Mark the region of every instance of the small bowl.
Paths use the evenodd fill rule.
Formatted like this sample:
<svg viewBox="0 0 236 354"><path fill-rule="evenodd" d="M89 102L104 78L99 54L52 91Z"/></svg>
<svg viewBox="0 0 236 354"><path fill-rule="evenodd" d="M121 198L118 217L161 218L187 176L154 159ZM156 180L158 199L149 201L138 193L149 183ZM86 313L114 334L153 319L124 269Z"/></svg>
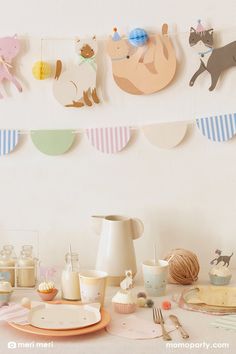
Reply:
<svg viewBox="0 0 236 354"><path fill-rule="evenodd" d="M13 292L8 292L4 293L0 293L0 307L9 303L12 293Z"/></svg>
<svg viewBox="0 0 236 354"><path fill-rule="evenodd" d="M40 292L38 289L37 292L38 294L42 300L43 301L52 301L54 299L58 292L58 289L54 288L50 293L46 293Z"/></svg>
<svg viewBox="0 0 236 354"><path fill-rule="evenodd" d="M209 276L211 284L219 286L224 285L228 285L230 282L232 276L231 274L226 276L220 276L213 274L209 273Z"/></svg>

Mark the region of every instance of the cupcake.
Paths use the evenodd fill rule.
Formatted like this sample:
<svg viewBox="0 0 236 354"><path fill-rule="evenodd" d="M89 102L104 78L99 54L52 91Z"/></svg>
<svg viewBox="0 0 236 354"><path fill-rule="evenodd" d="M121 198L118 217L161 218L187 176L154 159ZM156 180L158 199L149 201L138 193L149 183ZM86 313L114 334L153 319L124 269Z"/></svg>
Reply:
<svg viewBox="0 0 236 354"><path fill-rule="evenodd" d="M210 280L213 285L226 285L230 282L232 275L231 271L226 267L224 266L215 266L210 270L209 275Z"/></svg>
<svg viewBox="0 0 236 354"><path fill-rule="evenodd" d="M38 289L37 291L39 295L43 301L50 301L54 299L58 292L58 291L55 287L54 283L49 281L50 282L43 282L39 284Z"/></svg>
<svg viewBox="0 0 236 354"><path fill-rule="evenodd" d="M13 291L12 288L11 283L7 281L0 281L0 306L1 306L8 303L10 300L11 295Z"/></svg>
<svg viewBox="0 0 236 354"><path fill-rule="evenodd" d="M125 314L129 314L134 312L136 309L136 304L133 298L131 291L127 290L119 290L112 299L113 306L115 311L119 313Z"/></svg>

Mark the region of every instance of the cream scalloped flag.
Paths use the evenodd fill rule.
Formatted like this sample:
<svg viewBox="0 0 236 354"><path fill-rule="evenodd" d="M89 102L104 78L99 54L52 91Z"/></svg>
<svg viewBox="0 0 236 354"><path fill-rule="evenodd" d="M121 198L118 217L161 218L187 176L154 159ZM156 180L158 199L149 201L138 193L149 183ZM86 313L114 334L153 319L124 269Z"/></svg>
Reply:
<svg viewBox="0 0 236 354"><path fill-rule="evenodd" d="M184 138L186 134L188 125L187 123L179 122L175 122L171 123L164 123L148 125L143 127L142 130L145 136L149 141L152 144L158 147L165 149L169 149L174 147L181 143Z"/></svg>

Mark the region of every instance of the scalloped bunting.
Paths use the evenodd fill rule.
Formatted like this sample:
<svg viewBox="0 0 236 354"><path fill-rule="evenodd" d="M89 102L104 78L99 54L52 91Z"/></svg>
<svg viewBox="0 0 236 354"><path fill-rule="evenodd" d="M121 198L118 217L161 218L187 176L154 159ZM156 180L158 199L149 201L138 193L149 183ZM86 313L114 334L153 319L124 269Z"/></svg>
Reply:
<svg viewBox="0 0 236 354"><path fill-rule="evenodd" d="M92 145L98 150L103 153L112 154L117 153L125 148L128 143L130 139L131 135L130 127L107 127L105 128L94 128L86 129L86 134L88 139Z"/></svg>
<svg viewBox="0 0 236 354"><path fill-rule="evenodd" d="M7 130L3 129L1 130L0 131L0 156L6 155L13 151L16 147L19 141L19 133L21 133L17 130Z"/></svg>
<svg viewBox="0 0 236 354"><path fill-rule="evenodd" d="M178 145L183 140L185 135L187 131L188 124L187 123L179 122L175 122L171 123L164 123L148 125L141 128L145 136L149 141L152 144L160 148L167 149L173 148L174 147Z"/></svg>
<svg viewBox="0 0 236 354"><path fill-rule="evenodd" d="M234 114L226 114L196 119L197 126L200 131L202 134L204 136L210 140L216 142L224 142L230 140L236 133L236 113L232 113Z"/></svg>
<svg viewBox="0 0 236 354"><path fill-rule="evenodd" d="M75 138L75 132L72 130L32 130L30 133L32 141L36 148L41 152L47 155L60 155L65 153L70 149L74 142Z"/></svg>

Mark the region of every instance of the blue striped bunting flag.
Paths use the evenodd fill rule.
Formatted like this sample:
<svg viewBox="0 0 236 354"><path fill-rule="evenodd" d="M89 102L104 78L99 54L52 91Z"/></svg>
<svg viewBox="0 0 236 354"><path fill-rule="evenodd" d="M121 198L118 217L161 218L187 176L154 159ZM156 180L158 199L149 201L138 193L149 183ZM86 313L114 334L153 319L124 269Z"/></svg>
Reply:
<svg viewBox="0 0 236 354"><path fill-rule="evenodd" d="M209 139L216 142L224 142L230 140L236 133L236 113L232 113L234 114L226 114L222 115L196 119L197 126L203 135Z"/></svg>
<svg viewBox="0 0 236 354"><path fill-rule="evenodd" d="M19 131L17 130L0 130L0 156L5 155L13 151L18 143L19 139Z"/></svg>

